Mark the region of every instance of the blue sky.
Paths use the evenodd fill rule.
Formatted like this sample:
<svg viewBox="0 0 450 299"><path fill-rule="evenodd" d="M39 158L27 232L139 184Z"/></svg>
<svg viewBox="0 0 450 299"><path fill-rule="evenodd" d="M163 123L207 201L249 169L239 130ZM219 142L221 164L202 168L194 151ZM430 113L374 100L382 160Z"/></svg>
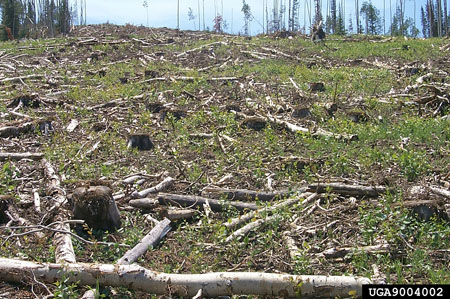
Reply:
<svg viewBox="0 0 450 299"><path fill-rule="evenodd" d="M205 5L205 19L206 27L212 28L212 22L216 11L221 14L223 10L224 18L228 24L227 32L235 33L239 33L243 27L242 0L180 0L180 28L184 30L189 30L198 29L198 3L202 11L204 1ZM147 12L145 7L143 7L143 0L86 0L87 4L87 23L92 24L103 23L108 22L116 24L122 24L147 25ZM177 0L147 0L148 6L149 26L154 27L162 27L177 28ZM250 25L250 29L252 34L262 33L263 3L266 0L245 0L250 6L255 19ZM421 30L420 19L420 8L427 0L404 0L406 3L406 12L409 17L414 17L414 2L416 6L417 27ZM398 0L372 0L372 2L380 11L383 18L383 5L386 4L386 19L389 20L389 4L391 3L393 11ZM345 4L346 26L348 26L349 15L353 14L353 25L355 28L355 22L354 18L355 12L354 6L355 0L342 0ZM304 23L304 3L314 2L311 0L300 0L300 22L302 27ZM197 17L194 21L190 21L188 15L189 6ZM322 0L324 13L329 0ZM269 13L274 1L272 0L267 0L269 4ZM309 17L306 13L306 27L309 28ZM287 4L289 0L278 0ZM203 15L200 21L203 29ZM364 0L359 0L360 6Z"/></svg>

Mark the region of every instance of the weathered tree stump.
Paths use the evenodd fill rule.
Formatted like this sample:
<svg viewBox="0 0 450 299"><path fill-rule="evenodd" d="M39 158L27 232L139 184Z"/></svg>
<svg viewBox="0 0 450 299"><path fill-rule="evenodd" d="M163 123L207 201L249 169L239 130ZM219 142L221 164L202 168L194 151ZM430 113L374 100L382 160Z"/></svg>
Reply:
<svg viewBox="0 0 450 299"><path fill-rule="evenodd" d="M9 108L15 108L19 105L22 105L23 107L38 108L41 104L41 102L37 94L32 94L30 95L21 95L13 99L7 106Z"/></svg>
<svg viewBox="0 0 450 299"><path fill-rule="evenodd" d="M428 222L433 219L447 221L445 222L450 222L450 218L446 211L445 206L445 201L438 195L433 192L431 188L423 186L413 186L404 194L404 198L403 207L410 209L410 214L415 217L420 221Z"/></svg>
<svg viewBox="0 0 450 299"><path fill-rule="evenodd" d="M348 117L351 121L356 123L367 122L368 118L366 114L364 112L360 111L351 111L347 113Z"/></svg>
<svg viewBox="0 0 450 299"><path fill-rule="evenodd" d="M92 186L88 187L80 187L75 189L73 193L73 210L74 218L84 220L90 228L113 231L120 228L121 224L119 211L112 196L112 191L109 187L103 186Z"/></svg>
<svg viewBox="0 0 450 299"><path fill-rule="evenodd" d="M306 118L312 116L312 114L309 108L303 107L296 107L292 113L292 117L302 119L302 118Z"/></svg>
<svg viewBox="0 0 450 299"><path fill-rule="evenodd" d="M92 128L95 132L99 132L104 130L107 129L107 124L108 123L100 121L102 122L97 122L93 124L92 123Z"/></svg>
<svg viewBox="0 0 450 299"><path fill-rule="evenodd" d="M37 125L38 125L39 131L44 135L49 135L53 133L54 131L54 129L52 125L52 121L50 120L41 120L43 121L39 121Z"/></svg>
<svg viewBox="0 0 450 299"><path fill-rule="evenodd" d="M448 222L450 221L450 218L445 209L443 200L418 200L416 201L410 201L404 202L403 206L409 209L411 214L421 221L428 222L432 220L432 219L441 220Z"/></svg>
<svg viewBox="0 0 450 299"><path fill-rule="evenodd" d="M225 110L228 112L233 111L237 112L241 112L241 109L239 105L235 104L228 104L227 106L226 104Z"/></svg>
<svg viewBox="0 0 450 299"><path fill-rule="evenodd" d="M160 102L150 102L146 104L146 108L149 112L154 113L160 113L160 111L164 109L164 104Z"/></svg>
<svg viewBox="0 0 450 299"><path fill-rule="evenodd" d="M259 131L263 130L266 126L267 122L265 119L258 117L250 117L243 120L242 125L254 130Z"/></svg>
<svg viewBox="0 0 450 299"><path fill-rule="evenodd" d="M158 71L150 70L145 70L144 74L145 78L155 78L160 76L159 72Z"/></svg>
<svg viewBox="0 0 450 299"><path fill-rule="evenodd" d="M131 148L137 148L137 149L142 151L151 150L154 146L150 139L148 135L144 134L134 134L136 135L131 135L128 140L128 145L126 146L130 149Z"/></svg>
<svg viewBox="0 0 450 299"><path fill-rule="evenodd" d="M307 159L305 158L293 156L288 156L290 157L285 157L282 161L282 163L285 169L301 172L307 167L318 167L322 166L323 162L324 161L318 160Z"/></svg>
<svg viewBox="0 0 450 299"><path fill-rule="evenodd" d="M12 198L10 196L0 195L0 224L4 224L7 223L10 219L7 214L8 209L12 202Z"/></svg>
<svg viewBox="0 0 450 299"><path fill-rule="evenodd" d="M171 115L175 120L179 120L183 118L187 115L186 111L180 109L170 108L172 109L167 108L163 108L165 109L160 110L159 115L160 113L160 120L163 121L167 118L168 115Z"/></svg>
<svg viewBox="0 0 450 299"><path fill-rule="evenodd" d="M322 82L312 82L314 83L310 83L310 91L313 92L324 92L326 90L325 87L324 83Z"/></svg>

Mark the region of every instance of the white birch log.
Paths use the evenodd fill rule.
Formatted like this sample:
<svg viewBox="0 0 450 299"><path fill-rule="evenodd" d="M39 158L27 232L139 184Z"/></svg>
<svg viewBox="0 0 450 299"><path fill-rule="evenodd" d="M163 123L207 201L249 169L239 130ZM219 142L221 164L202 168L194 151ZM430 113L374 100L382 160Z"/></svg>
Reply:
<svg viewBox="0 0 450 299"><path fill-rule="evenodd" d="M330 132L327 131L319 128L319 129L315 131L311 131L307 128L296 125L280 119L275 118L275 117L268 116L266 117L270 122L284 126L285 128L293 133L301 132L304 133L311 133L312 136L314 136L329 137L337 139L342 140L354 141L358 139L357 135L342 134L338 134Z"/></svg>
<svg viewBox="0 0 450 299"><path fill-rule="evenodd" d="M320 196L316 193L303 193L298 196L293 198L288 199L270 207L261 208L255 211L252 211L243 215L239 217L234 218L227 222L223 224L226 228L230 229L235 227L241 224L249 221L257 215L267 212L271 212L286 206L291 206L297 203L303 199L302 204L306 204L318 198ZM308 196L307 199L303 197Z"/></svg>
<svg viewBox="0 0 450 299"><path fill-rule="evenodd" d="M37 213L41 213L41 202L39 194L37 189L33 189L33 194L35 210Z"/></svg>
<svg viewBox="0 0 450 299"><path fill-rule="evenodd" d="M151 210L155 208L159 205L159 201L155 198L137 198L139 199L130 200L128 203L130 206L141 209L146 210Z"/></svg>
<svg viewBox="0 0 450 299"><path fill-rule="evenodd" d="M391 247L388 243L384 243L384 244L375 245L359 247L349 247L331 248L326 250L319 254L319 256L322 256L326 258L342 258L352 252L362 251L368 253L387 253L390 251Z"/></svg>
<svg viewBox="0 0 450 299"><path fill-rule="evenodd" d="M124 256L119 259L117 263L121 265L125 265L134 263L137 259L147 251L149 247L156 246L165 235L169 232L171 228L169 219L165 218L165 219L161 221L141 240L136 246L125 253Z"/></svg>
<svg viewBox="0 0 450 299"><path fill-rule="evenodd" d="M67 126L66 130L70 133L72 133L76 128L79 124L79 121L76 119L72 119L68 126Z"/></svg>
<svg viewBox="0 0 450 299"><path fill-rule="evenodd" d="M295 261L298 256L300 255L300 251L297 245L296 244L294 239L290 236L288 231L287 231L283 234L283 238L285 242L289 252L290 256L293 261Z"/></svg>
<svg viewBox="0 0 450 299"><path fill-rule="evenodd" d="M246 209L253 210L257 210L257 205L254 203L241 202L237 201L232 201L218 200L201 197L200 196L182 195L162 193L159 193L157 197L160 204L164 205L168 205L172 203L175 203L183 207L191 207L189 208L199 207L203 208L203 205L208 202L212 210L216 212L221 211L227 206L231 206L241 211Z"/></svg>
<svg viewBox="0 0 450 299"><path fill-rule="evenodd" d="M448 190L443 189L438 187L431 186L429 187L432 192L438 195L440 195L448 199L450 199L450 191Z"/></svg>
<svg viewBox="0 0 450 299"><path fill-rule="evenodd" d="M253 222L251 222L247 224L241 228L237 230L227 237L224 241L228 243L237 238L245 235L251 231L252 230L254 230L264 224L280 218L282 218L278 215L274 215L261 219L259 219Z"/></svg>
<svg viewBox="0 0 450 299"><path fill-rule="evenodd" d="M206 195L216 195L220 197L225 194L227 198L231 200L253 200L268 201L286 196L289 192L269 192L257 191L242 189L230 189L215 187L205 187L202 192Z"/></svg>
<svg viewBox="0 0 450 299"><path fill-rule="evenodd" d="M162 182L155 186L141 191L139 192L136 191L132 193L132 198L143 198L149 195L150 194L161 192L166 190L172 186L175 180L170 177L166 177Z"/></svg>
<svg viewBox="0 0 450 299"><path fill-rule="evenodd" d="M167 218L172 221L176 221L181 220L190 219L192 218L200 212L198 210L190 209L174 209L168 208L170 209L164 209L159 212L159 215L163 217Z"/></svg>
<svg viewBox="0 0 450 299"><path fill-rule="evenodd" d="M31 159L32 160L40 160L44 158L44 154L42 153L0 153L0 161L11 160Z"/></svg>
<svg viewBox="0 0 450 299"><path fill-rule="evenodd" d="M296 275L250 272L222 272L202 274L169 274L152 271L137 265L91 264L78 263L66 264L37 263L28 261L0 258L0 280L15 282L27 281L23 278L35 276L39 281L51 283L66 277L69 283L76 282L80 285L88 285L95 286L98 280L99 286L125 287L132 289L160 295L195 296L201 288L204 297L213 297L236 294L270 296L311 298L316 297L325 297L329 298L342 297L362 297L362 284L370 284L371 280L367 278L347 276L318 276Z"/></svg>
<svg viewBox="0 0 450 299"><path fill-rule="evenodd" d="M122 180L122 183L127 184L132 184L141 179L144 178L143 176L139 175L133 175L131 176L126 178Z"/></svg>
<svg viewBox="0 0 450 299"><path fill-rule="evenodd" d="M39 79L43 78L43 75L39 74L30 74L32 75L28 75L16 77L2 79L1 78L0 83L13 82L29 79Z"/></svg>
<svg viewBox="0 0 450 299"><path fill-rule="evenodd" d="M55 228L59 230L70 231L70 225L67 223L63 223L63 221L67 220L61 207L66 201L65 192L61 189L61 185L60 180L53 167L46 159L43 159L41 163L44 169L45 174L49 181L48 186L48 193L56 202L55 206L60 207L61 212L57 220L62 222L55 227ZM56 263L75 263L76 259L70 234L60 233L55 233L53 242L56 248L55 253Z"/></svg>
<svg viewBox="0 0 450 299"><path fill-rule="evenodd" d="M163 221L157 222L155 227L133 248L127 251L122 258L120 258L117 262L118 265L128 265L134 263L139 257L145 253L150 246L155 246L170 230L170 222L168 219L164 219ZM98 298L99 295L96 289L90 289L83 294L81 298L84 299L93 299Z"/></svg>

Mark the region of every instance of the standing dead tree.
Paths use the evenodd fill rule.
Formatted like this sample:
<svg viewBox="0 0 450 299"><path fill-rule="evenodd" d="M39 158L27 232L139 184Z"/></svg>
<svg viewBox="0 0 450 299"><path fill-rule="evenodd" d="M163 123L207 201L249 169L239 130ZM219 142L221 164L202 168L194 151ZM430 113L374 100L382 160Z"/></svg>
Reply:
<svg viewBox="0 0 450 299"><path fill-rule="evenodd" d="M326 36L326 35L322 27L322 21L321 21L317 24L313 25L311 35L311 41L315 42L319 42L324 40Z"/></svg>

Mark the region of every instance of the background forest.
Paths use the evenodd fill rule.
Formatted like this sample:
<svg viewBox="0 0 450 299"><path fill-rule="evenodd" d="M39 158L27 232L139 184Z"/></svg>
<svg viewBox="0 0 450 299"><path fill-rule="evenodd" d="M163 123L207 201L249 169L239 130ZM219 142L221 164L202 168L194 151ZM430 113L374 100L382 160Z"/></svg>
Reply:
<svg viewBox="0 0 450 299"><path fill-rule="evenodd" d="M272 33L282 31L300 32L304 33L308 32L311 25L321 21L326 33L342 35L356 33L360 34L423 37L436 37L448 35L449 29L449 19L448 0L426 0L416 14L416 1L414 0L414 12L412 16L407 15L405 6L411 4L408 0L384 1L354 1L356 15L345 15L345 1L339 0L305 0L268 0L260 2L264 11L262 22L255 18L251 6L243 0L240 9L244 22L238 33L242 35L251 35L250 24L257 23L264 33ZM56 35L69 33L73 25L87 25L86 15L87 9L86 0L73 1L65 0L0 0L1 17L0 40L8 40L8 35L5 27L10 28L12 36L16 38L25 38L52 37ZM230 21L225 19L223 11L217 1L213 3L198 0L198 10L189 6L187 13L189 20L194 23L194 27L204 31L227 32L230 26ZM214 9L214 20L205 20L205 10ZM177 29L180 25L180 1L178 0L176 12L177 16ZM146 10L148 23L150 2L144 1L142 5ZM420 16L421 28L417 28L416 15ZM390 11L388 16L385 11ZM303 24L300 16L303 16Z"/></svg>

